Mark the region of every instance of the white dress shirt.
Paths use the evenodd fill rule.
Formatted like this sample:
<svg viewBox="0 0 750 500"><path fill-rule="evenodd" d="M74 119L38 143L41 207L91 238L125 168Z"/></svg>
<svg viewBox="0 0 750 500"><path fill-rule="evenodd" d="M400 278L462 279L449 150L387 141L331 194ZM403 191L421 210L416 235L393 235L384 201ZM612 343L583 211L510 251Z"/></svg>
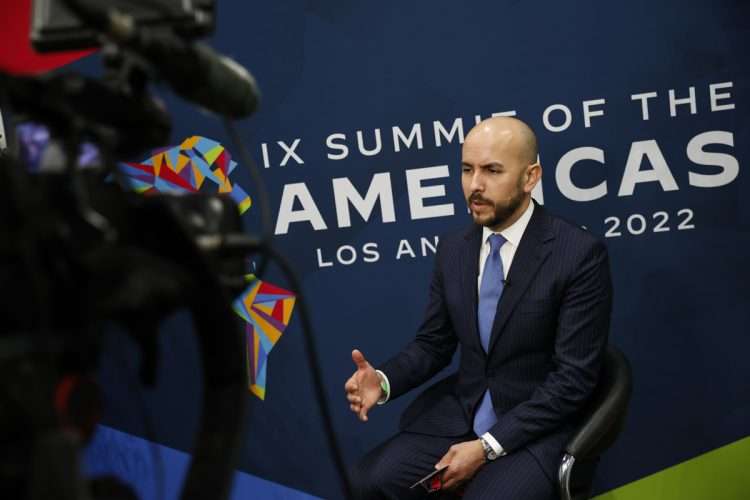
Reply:
<svg viewBox="0 0 750 500"><path fill-rule="evenodd" d="M529 205L519 219L510 226L499 233L507 242L500 248L500 256L502 261L505 274L501 279L505 279L508 274L514 258L518 246L533 213L534 207L533 201L530 201ZM495 233L485 226L483 227L482 244L479 257L479 270L477 286L479 292L484 268L490 249L489 236Z"/></svg>

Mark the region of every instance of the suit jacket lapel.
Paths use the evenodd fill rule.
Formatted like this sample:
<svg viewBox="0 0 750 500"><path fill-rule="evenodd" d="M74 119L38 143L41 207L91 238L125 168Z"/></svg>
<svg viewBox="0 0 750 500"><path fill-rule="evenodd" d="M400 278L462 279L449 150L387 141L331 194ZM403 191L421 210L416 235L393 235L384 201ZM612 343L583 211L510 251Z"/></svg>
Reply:
<svg viewBox="0 0 750 500"><path fill-rule="evenodd" d="M506 279L507 284L503 291L493 325L489 346L489 352L491 352L510 316L536 274L539 268L549 254L551 246L545 243L554 238L549 223L549 219L541 207L537 204L527 227L517 249L508 275Z"/></svg>
<svg viewBox="0 0 750 500"><path fill-rule="evenodd" d="M461 252L461 263L460 261L462 294L464 298L466 315L467 329L470 341L481 344L479 337L477 320L478 294L478 264L481 245L482 227L478 225L474 225L466 232L464 237L467 241L465 251ZM484 352L482 348L479 349Z"/></svg>

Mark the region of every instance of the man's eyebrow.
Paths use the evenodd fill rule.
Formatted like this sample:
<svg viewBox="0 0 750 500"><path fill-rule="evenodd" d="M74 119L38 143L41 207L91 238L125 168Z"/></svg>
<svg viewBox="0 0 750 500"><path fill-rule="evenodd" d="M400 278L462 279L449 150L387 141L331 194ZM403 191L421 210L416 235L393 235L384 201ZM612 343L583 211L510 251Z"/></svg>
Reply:
<svg viewBox="0 0 750 500"><path fill-rule="evenodd" d="M504 165L500 162L491 162L489 163L480 165L479 168L488 168L493 167L504 168ZM474 165L473 164L462 160L461 165L463 166L472 167L473 169Z"/></svg>

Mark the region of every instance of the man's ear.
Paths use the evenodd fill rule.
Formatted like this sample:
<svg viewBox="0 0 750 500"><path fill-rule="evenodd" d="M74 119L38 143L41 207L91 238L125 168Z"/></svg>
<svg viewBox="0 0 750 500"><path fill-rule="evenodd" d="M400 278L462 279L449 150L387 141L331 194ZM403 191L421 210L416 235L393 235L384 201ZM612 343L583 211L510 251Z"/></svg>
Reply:
<svg viewBox="0 0 750 500"><path fill-rule="evenodd" d="M529 165L526 169L524 187L524 191L527 193L531 193L536 185L540 181L542 174L542 168L539 162Z"/></svg>

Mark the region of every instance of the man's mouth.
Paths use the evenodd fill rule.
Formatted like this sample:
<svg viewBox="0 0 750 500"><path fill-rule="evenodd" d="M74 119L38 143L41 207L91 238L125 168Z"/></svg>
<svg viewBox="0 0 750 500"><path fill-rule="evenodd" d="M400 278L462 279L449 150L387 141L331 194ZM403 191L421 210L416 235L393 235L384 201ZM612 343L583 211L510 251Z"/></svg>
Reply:
<svg viewBox="0 0 750 500"><path fill-rule="evenodd" d="M478 208L491 205L489 202L478 197L471 197L469 201L470 206L473 208Z"/></svg>

